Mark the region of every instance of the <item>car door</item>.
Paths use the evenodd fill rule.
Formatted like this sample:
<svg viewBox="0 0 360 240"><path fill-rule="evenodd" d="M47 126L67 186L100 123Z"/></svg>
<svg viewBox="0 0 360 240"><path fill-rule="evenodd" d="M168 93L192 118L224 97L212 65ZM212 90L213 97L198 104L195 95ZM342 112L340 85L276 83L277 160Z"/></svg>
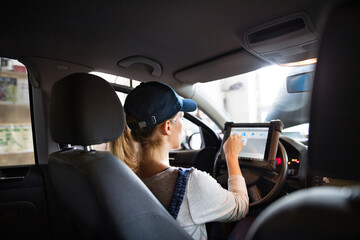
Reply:
<svg viewBox="0 0 360 240"><path fill-rule="evenodd" d="M0 81L0 239L47 239L49 235L48 226L47 206L46 202L43 177L40 165L37 160L37 153L34 147L33 134L34 127L31 116L32 110L32 101L29 89L29 84L27 72L25 66L16 60L5 58L1 58Z"/></svg>

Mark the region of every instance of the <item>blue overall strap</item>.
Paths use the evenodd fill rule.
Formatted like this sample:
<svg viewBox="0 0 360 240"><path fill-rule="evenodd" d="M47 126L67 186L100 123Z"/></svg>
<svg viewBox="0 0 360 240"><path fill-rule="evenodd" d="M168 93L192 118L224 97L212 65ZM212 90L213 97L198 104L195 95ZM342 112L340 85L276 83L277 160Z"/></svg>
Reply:
<svg viewBox="0 0 360 240"><path fill-rule="evenodd" d="M179 168L174 189L168 210L171 215L176 219L180 209L181 204L182 204L185 193L187 183L191 168Z"/></svg>

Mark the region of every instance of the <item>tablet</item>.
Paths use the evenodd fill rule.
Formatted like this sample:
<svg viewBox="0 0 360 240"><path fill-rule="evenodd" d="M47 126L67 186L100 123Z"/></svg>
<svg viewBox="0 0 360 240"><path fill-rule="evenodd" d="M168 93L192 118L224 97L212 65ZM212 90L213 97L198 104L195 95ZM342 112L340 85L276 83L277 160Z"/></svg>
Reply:
<svg viewBox="0 0 360 240"><path fill-rule="evenodd" d="M275 160L279 136L283 126L280 120L275 120L268 123L237 123L229 122L225 124L225 130L223 142L227 140L230 135L236 134L242 136L243 147L239 155L239 160L251 161L256 162L266 162L270 160ZM223 158L225 159L224 153Z"/></svg>

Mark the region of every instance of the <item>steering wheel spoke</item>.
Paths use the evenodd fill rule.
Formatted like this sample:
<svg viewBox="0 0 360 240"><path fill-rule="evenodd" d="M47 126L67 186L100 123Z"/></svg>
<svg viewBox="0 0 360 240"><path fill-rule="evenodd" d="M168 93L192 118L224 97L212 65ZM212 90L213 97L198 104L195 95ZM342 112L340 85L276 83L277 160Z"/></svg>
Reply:
<svg viewBox="0 0 360 240"><path fill-rule="evenodd" d="M257 182L257 183L248 187L248 191L250 202L250 207L256 207L261 206L266 203L274 199L278 195L281 190L286 179L288 163L286 151L281 142L279 142L278 149L281 160L280 173L278 173L271 171L264 171L261 177L263 179L274 184L271 190L265 194L260 191L260 186L256 186L262 182Z"/></svg>
<svg viewBox="0 0 360 240"><path fill-rule="evenodd" d="M255 185L252 186L248 188L248 192L249 198L251 202L256 202L261 200L262 198L261 192L260 192L259 188Z"/></svg>
<svg viewBox="0 0 360 240"><path fill-rule="evenodd" d="M271 183L275 184L279 181L279 177L278 173L269 171L266 171L262 177L264 179L267 181L271 182Z"/></svg>

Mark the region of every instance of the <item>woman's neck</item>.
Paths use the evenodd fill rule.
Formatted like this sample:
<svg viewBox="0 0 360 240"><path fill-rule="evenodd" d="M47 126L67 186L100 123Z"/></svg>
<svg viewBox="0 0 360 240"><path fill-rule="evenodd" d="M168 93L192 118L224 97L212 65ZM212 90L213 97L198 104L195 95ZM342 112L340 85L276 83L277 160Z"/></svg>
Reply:
<svg viewBox="0 0 360 240"><path fill-rule="evenodd" d="M163 171L169 167L170 167L169 160L169 151L170 150L163 146L147 151L146 150L142 152L142 157L141 157L139 169L138 168L137 175L141 178L148 178L153 176Z"/></svg>

